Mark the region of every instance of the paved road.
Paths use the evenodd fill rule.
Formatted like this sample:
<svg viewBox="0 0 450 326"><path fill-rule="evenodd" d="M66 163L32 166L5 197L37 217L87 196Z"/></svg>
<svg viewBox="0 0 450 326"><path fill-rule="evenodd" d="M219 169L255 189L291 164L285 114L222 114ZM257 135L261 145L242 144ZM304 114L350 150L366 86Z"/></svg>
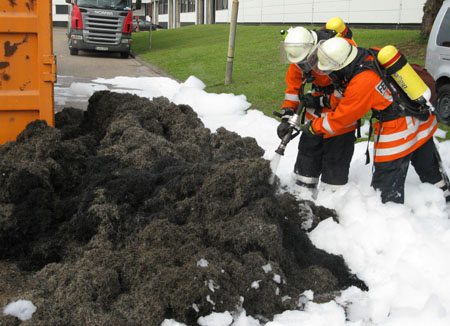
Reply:
<svg viewBox="0 0 450 326"><path fill-rule="evenodd" d="M89 95L81 96L79 91L76 96L71 96L73 89L73 85L77 85L82 87L82 84L73 84L74 83L84 83L88 84L97 78L113 78L117 76L136 77L144 76L153 77L171 77L155 67L137 58L122 59L118 54L104 53L93 53L80 51L78 56L71 56L69 52L66 33L66 28L53 28L53 51L57 58L57 83L55 83L55 112L58 112L64 108L70 106L82 109L86 109Z"/></svg>

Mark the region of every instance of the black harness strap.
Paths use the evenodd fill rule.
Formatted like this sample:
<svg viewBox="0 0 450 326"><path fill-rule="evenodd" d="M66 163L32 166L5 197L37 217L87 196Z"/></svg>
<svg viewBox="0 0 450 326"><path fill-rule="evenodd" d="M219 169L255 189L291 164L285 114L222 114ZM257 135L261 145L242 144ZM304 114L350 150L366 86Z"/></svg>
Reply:
<svg viewBox="0 0 450 326"><path fill-rule="evenodd" d="M369 119L369 131L367 145L365 154L366 158L366 165L370 163L369 143L373 133L372 121L374 118L379 120L380 128L379 127L379 132L376 136L375 143L376 145L378 143L381 135L383 120L378 118L375 118L373 113L372 115ZM374 145L374 156L375 158L376 150Z"/></svg>

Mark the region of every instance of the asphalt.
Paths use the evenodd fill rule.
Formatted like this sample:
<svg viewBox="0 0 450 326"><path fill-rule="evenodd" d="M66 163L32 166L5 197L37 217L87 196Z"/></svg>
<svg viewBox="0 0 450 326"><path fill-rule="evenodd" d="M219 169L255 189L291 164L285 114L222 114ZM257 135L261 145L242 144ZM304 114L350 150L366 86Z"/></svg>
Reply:
<svg viewBox="0 0 450 326"><path fill-rule="evenodd" d="M65 107L72 107L86 110L88 98L92 95L89 91L92 85L96 85L95 80L99 78L109 79L120 76L131 77L166 77L179 81L167 73L132 53L128 59L123 59L116 53L94 52L88 52L80 51L78 56L70 55L67 41L66 28L53 28L53 51L57 61L57 81L54 86L55 100L55 112L59 112ZM105 85L111 90L112 86Z"/></svg>

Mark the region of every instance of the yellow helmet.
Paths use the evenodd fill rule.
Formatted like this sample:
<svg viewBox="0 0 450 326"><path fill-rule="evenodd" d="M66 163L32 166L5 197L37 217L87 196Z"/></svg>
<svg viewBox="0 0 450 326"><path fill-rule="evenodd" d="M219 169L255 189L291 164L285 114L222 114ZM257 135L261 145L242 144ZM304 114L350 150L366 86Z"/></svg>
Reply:
<svg viewBox="0 0 450 326"><path fill-rule="evenodd" d="M341 17L332 17L326 24L326 28L332 30L333 30L340 34L340 35L345 34L346 26Z"/></svg>

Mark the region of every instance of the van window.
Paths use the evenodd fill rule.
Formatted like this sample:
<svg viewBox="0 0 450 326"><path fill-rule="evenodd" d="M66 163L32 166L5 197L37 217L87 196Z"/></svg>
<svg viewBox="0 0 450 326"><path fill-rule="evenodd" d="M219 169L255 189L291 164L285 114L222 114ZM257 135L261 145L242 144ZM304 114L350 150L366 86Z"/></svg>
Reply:
<svg viewBox="0 0 450 326"><path fill-rule="evenodd" d="M440 46L450 47L450 7L446 12L442 21L437 37L437 45Z"/></svg>

